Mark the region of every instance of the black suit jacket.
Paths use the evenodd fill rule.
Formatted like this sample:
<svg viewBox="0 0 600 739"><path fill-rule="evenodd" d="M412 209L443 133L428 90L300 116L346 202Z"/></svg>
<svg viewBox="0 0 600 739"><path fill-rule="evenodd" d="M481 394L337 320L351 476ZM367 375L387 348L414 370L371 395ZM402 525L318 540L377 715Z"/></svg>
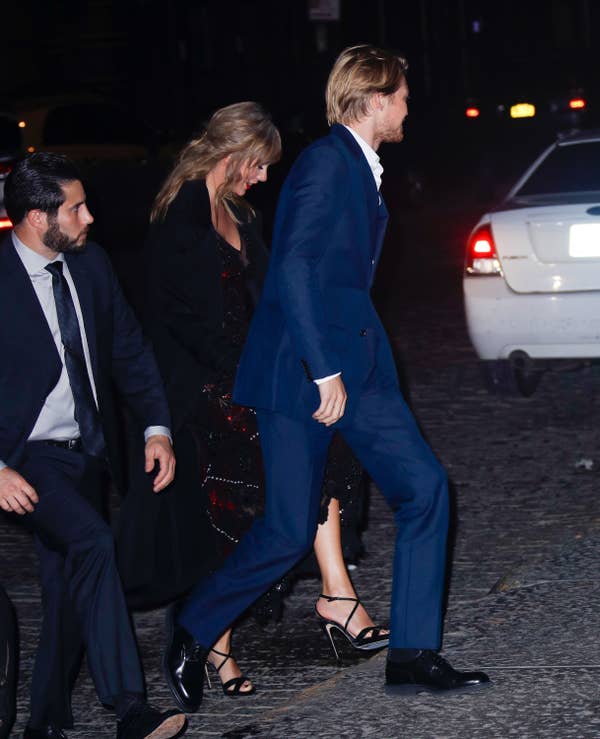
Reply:
<svg viewBox="0 0 600 739"><path fill-rule="evenodd" d="M216 236L212 226L209 196L203 179L184 183L168 210L164 221L151 225L147 242L148 273L145 318L146 329L151 339L165 384L173 419L174 430L179 431L191 417L201 418L206 406L202 390L205 384L226 375L233 375L239 359L239 349L223 331L224 310L221 277L223 266ZM246 245L248 261L246 279L249 290L257 302L267 266L268 253L261 238L259 221L244 211L237 214L242 222L239 228Z"/></svg>
<svg viewBox="0 0 600 739"><path fill-rule="evenodd" d="M107 256L97 244L89 243L80 253L66 255L66 260L75 285L81 306L89 348L101 419L107 446L108 461L117 485L123 484L123 468L118 440L117 413L113 389L114 385L130 406L143 428L152 425L170 426L170 416L160 375L153 355L130 308L124 298ZM25 445L47 396L60 377L61 363L53 338L29 277L16 251L10 235L0 243L0 398L0 458L11 467L17 467L24 456Z"/></svg>

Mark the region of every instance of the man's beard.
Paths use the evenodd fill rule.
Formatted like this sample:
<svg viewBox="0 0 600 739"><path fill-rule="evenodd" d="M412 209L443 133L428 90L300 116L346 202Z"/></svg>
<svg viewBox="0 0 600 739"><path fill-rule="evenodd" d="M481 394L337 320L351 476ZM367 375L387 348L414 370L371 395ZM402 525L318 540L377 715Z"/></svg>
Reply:
<svg viewBox="0 0 600 739"><path fill-rule="evenodd" d="M48 218L49 227L41 239L46 247L58 253L66 253L83 250L87 234L87 229L81 232L76 239L73 239L61 231L58 223L55 218ZM82 236L85 237L80 241Z"/></svg>
<svg viewBox="0 0 600 739"><path fill-rule="evenodd" d="M381 131L380 138L381 143L399 143L403 140L404 136L403 125L402 125L392 128L393 127L388 127Z"/></svg>

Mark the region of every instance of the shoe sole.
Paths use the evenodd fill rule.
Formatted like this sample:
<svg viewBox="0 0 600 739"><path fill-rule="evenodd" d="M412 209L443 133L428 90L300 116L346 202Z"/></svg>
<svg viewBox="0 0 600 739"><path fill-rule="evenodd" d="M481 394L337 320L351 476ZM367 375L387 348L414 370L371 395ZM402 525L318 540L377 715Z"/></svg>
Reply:
<svg viewBox="0 0 600 739"><path fill-rule="evenodd" d="M383 648L389 646L389 637L379 641L360 646L352 643L350 640L348 640L352 647L358 650L365 651L369 651Z"/></svg>
<svg viewBox="0 0 600 739"><path fill-rule="evenodd" d="M490 682L468 685L455 688L441 688L423 684L401 683L402 684L388 683L385 684L385 690L386 694L392 695L415 696L424 693L440 696L444 696L466 692L470 692L487 689L493 684Z"/></svg>
<svg viewBox="0 0 600 739"><path fill-rule="evenodd" d="M194 713L198 711L200 704L196 705L190 705L185 703L180 697L173 682L168 665L168 645L172 643L174 632L174 612L170 610L166 620L165 628L167 644L163 652L162 666L163 674L168 687L177 706L186 713ZM151 734L152 739L160 739L160 735ZM164 735L167 737L173 735Z"/></svg>
<svg viewBox="0 0 600 739"><path fill-rule="evenodd" d="M178 735L186 723L186 718L184 714L179 714L168 718L150 734L146 735L145 739L170 739Z"/></svg>

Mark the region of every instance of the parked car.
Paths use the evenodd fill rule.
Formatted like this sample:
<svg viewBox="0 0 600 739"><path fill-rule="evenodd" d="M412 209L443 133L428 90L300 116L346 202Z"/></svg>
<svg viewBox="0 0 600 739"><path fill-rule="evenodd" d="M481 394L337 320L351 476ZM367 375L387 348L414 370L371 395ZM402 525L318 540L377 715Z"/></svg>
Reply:
<svg viewBox="0 0 600 739"><path fill-rule="evenodd" d="M7 216L4 204L4 183L15 159L20 153L23 147L21 129L17 118L7 113L0 113L0 236L13 226Z"/></svg>
<svg viewBox="0 0 600 739"><path fill-rule="evenodd" d="M157 154L158 133L125 107L114 101L90 95L82 96L61 96L15 101L14 110L21 126L23 148L30 152L40 150L62 153L79 162L95 164L99 162L127 160L141 164Z"/></svg>
<svg viewBox="0 0 600 739"><path fill-rule="evenodd" d="M560 360L588 360L600 357L600 129L561 137L534 161L500 204L481 217L468 239L463 284L467 328L473 345L483 364L491 388L506 389L512 382L525 395L533 394L544 371Z"/></svg>

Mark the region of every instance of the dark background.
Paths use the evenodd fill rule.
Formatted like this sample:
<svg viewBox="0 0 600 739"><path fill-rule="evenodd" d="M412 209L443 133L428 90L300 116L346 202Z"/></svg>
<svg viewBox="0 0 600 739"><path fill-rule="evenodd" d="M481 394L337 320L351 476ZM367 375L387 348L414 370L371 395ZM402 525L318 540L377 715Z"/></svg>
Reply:
<svg viewBox="0 0 600 739"><path fill-rule="evenodd" d="M340 21L316 22L309 19L310 0L23 0L4 4L2 15L0 112L15 109L27 98L96 95L124 106L123 127L142 121L152 133L153 160L125 171L93 161L84 162L85 183L96 220L94 235L110 252L127 284L143 241L150 203L177 151L216 107L246 99L260 100L272 114L283 135L284 160L270 171L269 184L254 189L248 196L263 212L267 241L280 183L299 149L326 130L323 95L326 78L337 53L350 44L369 42L391 48L408 57L411 96L404 144L381 149L385 170L383 190L392 216L392 237L401 240L393 225L405 211L426 208L438 214L441 205L472 209L461 227L467 231L477 213L504 192L529 161L562 130L595 124L600 72L600 4L591 0L412 0L340 0ZM535 120L511 121L506 112L510 103L533 99L540 110ZM583 93L588 104L583 116L564 115L567 97ZM465 118L466 104L479 105L482 114L476 121ZM560 100L559 111L550 112L550 102Z"/></svg>
<svg viewBox="0 0 600 739"><path fill-rule="evenodd" d="M592 0L505 0L498 2L475 0L341 0L340 22L309 21L309 0L36 0L21 0L3 5L0 95L7 100L32 95L94 91L120 100L156 126L184 139L207 113L224 104L247 98L261 100L280 121L299 114L322 122L322 93L325 79L336 54L350 43L371 42L395 49L409 58L413 104L420 110L461 109L466 98L520 91L528 87L555 89L566 84L590 87L597 83L600 55L600 6Z"/></svg>

